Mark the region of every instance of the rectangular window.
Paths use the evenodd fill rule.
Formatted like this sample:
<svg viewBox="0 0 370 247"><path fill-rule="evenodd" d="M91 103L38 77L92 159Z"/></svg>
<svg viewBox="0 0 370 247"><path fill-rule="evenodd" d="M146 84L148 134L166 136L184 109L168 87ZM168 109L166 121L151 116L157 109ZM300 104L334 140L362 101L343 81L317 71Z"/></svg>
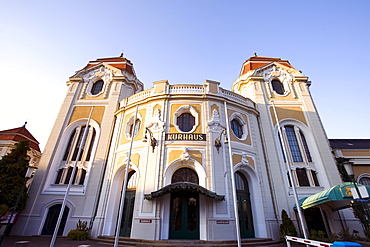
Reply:
<svg viewBox="0 0 370 247"><path fill-rule="evenodd" d="M312 160L308 147L305 136L304 136L302 132L300 130L300 135L303 145L304 149L307 159L308 162L312 162Z"/></svg>
<svg viewBox="0 0 370 247"><path fill-rule="evenodd" d="M314 181L314 183L316 187L320 186L317 176L317 175L316 171L311 170L312 177Z"/></svg>
<svg viewBox="0 0 370 247"><path fill-rule="evenodd" d="M302 168L297 168L296 171L297 176L298 180L299 186L310 186L309 180L307 174L306 169Z"/></svg>

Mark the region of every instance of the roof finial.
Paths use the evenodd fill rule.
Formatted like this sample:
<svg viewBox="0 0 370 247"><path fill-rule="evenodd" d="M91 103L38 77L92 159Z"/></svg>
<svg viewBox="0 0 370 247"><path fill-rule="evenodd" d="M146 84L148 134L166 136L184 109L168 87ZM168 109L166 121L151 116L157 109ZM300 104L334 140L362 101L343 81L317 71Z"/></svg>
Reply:
<svg viewBox="0 0 370 247"><path fill-rule="evenodd" d="M254 57L257 57L257 53L255 51L254 53Z"/></svg>
<svg viewBox="0 0 370 247"><path fill-rule="evenodd" d="M27 121L26 121L22 127L26 128L24 127L26 127Z"/></svg>

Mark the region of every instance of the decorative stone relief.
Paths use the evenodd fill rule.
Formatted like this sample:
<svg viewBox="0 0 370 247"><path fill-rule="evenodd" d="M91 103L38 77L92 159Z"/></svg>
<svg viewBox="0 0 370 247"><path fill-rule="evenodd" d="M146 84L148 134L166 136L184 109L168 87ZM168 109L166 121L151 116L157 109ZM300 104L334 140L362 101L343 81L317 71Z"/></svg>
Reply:
<svg viewBox="0 0 370 247"><path fill-rule="evenodd" d="M91 81L96 79L94 78L101 78L104 82L108 82L112 80L113 75L113 71L112 71L108 69L104 66L100 66L100 67L93 70L91 70L84 75L83 78L85 82L89 82Z"/></svg>
<svg viewBox="0 0 370 247"><path fill-rule="evenodd" d="M154 110L154 113L147 127L148 128L153 132L159 132L163 130L164 128L164 121L161 120L161 111L159 109L155 109L157 110Z"/></svg>
<svg viewBox="0 0 370 247"><path fill-rule="evenodd" d="M298 98L298 97L294 89L293 85L293 81L291 79L288 84L289 86L290 91L292 92L293 98Z"/></svg>
<svg viewBox="0 0 370 247"><path fill-rule="evenodd" d="M241 163L242 165L249 166L249 162L247 158L247 153L243 152L242 154L242 158Z"/></svg>
<svg viewBox="0 0 370 247"><path fill-rule="evenodd" d="M84 98L86 93L86 89L88 84L87 82L84 82L81 92L80 97L80 99Z"/></svg>
<svg viewBox="0 0 370 247"><path fill-rule="evenodd" d="M209 123L208 121L208 130L211 132L220 132L220 131L225 128L220 124L221 122L220 116L218 111L215 108L212 113L212 119Z"/></svg>
<svg viewBox="0 0 370 247"><path fill-rule="evenodd" d="M268 81L264 81L265 86L267 94L268 94L268 97L273 98L274 96L272 92L271 83Z"/></svg>
<svg viewBox="0 0 370 247"><path fill-rule="evenodd" d="M275 64L271 64L270 66L261 70L258 70L255 75L258 76L262 76L264 80L267 93L270 98L274 97L273 89L272 89L271 85L271 81L274 79L278 79L284 86L285 91L285 95L290 94L288 93L292 92L294 98L297 98L297 96L293 89L292 82L293 84L293 77L291 73L279 67Z"/></svg>
<svg viewBox="0 0 370 247"><path fill-rule="evenodd" d="M184 160L188 161L190 158L190 153L189 155L188 150L185 146L183 149L183 152L180 156L180 160L184 161Z"/></svg>
<svg viewBox="0 0 370 247"><path fill-rule="evenodd" d="M103 65L100 66L100 67L87 71L82 77L84 81L84 83L83 87L81 91L80 98L84 98L87 92L88 86L92 84L92 82L96 81L99 79L103 80L105 84L104 87L104 98L108 98L109 86L112 81L112 79L115 74L113 71L107 68Z"/></svg>

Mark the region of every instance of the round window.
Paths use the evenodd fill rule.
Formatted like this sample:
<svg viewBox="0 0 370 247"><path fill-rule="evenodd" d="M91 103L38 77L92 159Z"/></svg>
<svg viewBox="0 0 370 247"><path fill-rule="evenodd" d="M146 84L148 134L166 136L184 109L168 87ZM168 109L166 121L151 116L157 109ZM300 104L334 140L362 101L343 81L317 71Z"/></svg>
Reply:
<svg viewBox="0 0 370 247"><path fill-rule="evenodd" d="M188 113L184 113L177 117L177 124L180 130L184 132L188 132L192 130L195 124L195 118L192 114Z"/></svg>
<svg viewBox="0 0 370 247"><path fill-rule="evenodd" d="M232 119L234 120L231 120L231 128L235 136L239 138L240 140L243 136L243 127L241 123L236 119Z"/></svg>
<svg viewBox="0 0 370 247"><path fill-rule="evenodd" d="M92 86L91 91L91 95L98 95L102 90L104 84L103 80L99 80L95 82Z"/></svg>
<svg viewBox="0 0 370 247"><path fill-rule="evenodd" d="M274 91L279 94L282 95L285 93L284 87L282 83L277 79L275 79L271 81L272 86Z"/></svg>

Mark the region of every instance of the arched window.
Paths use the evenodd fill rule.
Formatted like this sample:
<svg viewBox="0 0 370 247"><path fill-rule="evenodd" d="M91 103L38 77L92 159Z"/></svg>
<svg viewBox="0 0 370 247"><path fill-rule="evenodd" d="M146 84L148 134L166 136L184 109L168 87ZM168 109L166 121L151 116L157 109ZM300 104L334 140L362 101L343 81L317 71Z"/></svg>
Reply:
<svg viewBox="0 0 370 247"><path fill-rule="evenodd" d="M242 125L238 120L234 118L235 119L231 120L230 125L232 126L230 126L235 136L239 138L239 139L243 137L243 129Z"/></svg>
<svg viewBox="0 0 370 247"><path fill-rule="evenodd" d="M98 95L102 90L104 84L103 80L99 80L97 81L93 84L90 93L91 91L91 95Z"/></svg>
<svg viewBox="0 0 370 247"><path fill-rule="evenodd" d="M85 180L86 174L86 167L85 162L90 161L92 150L95 142L96 132L94 128L90 126L86 129L86 125L82 125L75 128L71 133L68 139L68 142L63 155L62 162L59 166L63 168L58 169L55 181L55 184L68 184L73 172L73 167L76 161L78 161L74 177L72 179L72 184L77 185L83 185ZM83 143L85 131L87 135Z"/></svg>
<svg viewBox="0 0 370 247"><path fill-rule="evenodd" d="M291 154L294 162L303 162L303 160L300 149L297 137L295 133L294 128L293 126L284 126Z"/></svg>
<svg viewBox="0 0 370 247"><path fill-rule="evenodd" d="M365 186L370 188L370 177L366 176L364 176L360 178L359 183L365 185Z"/></svg>
<svg viewBox="0 0 370 247"><path fill-rule="evenodd" d="M199 114L195 108L196 107L194 107L190 105L183 105L176 110L174 114L174 124L176 128L179 132L191 132L195 130L199 123Z"/></svg>
<svg viewBox="0 0 370 247"><path fill-rule="evenodd" d="M281 95L283 95L285 92L283 84L277 79L275 79L271 81L272 87L275 92Z"/></svg>
<svg viewBox="0 0 370 247"><path fill-rule="evenodd" d="M197 173L193 170L189 168L180 168L173 174L171 183L182 182L190 182L194 183L199 184L199 179Z"/></svg>
<svg viewBox="0 0 370 247"><path fill-rule="evenodd" d="M134 170L129 172L128 177L127 190L136 190L138 179L138 172L137 174Z"/></svg>
<svg viewBox="0 0 370 247"><path fill-rule="evenodd" d="M236 172L235 175L235 182L236 190L240 190L247 191L249 194L249 188L247 180L243 174L239 172Z"/></svg>
<svg viewBox="0 0 370 247"><path fill-rule="evenodd" d="M128 122L126 126L126 137L129 139L136 136L138 134L141 127L141 120L138 118L137 117L134 124L134 117L131 117Z"/></svg>
<svg viewBox="0 0 370 247"><path fill-rule="evenodd" d="M177 125L179 126L180 130L184 132L188 132L192 130L194 125L195 125L195 118L192 114L188 113L184 113L177 117Z"/></svg>
<svg viewBox="0 0 370 247"><path fill-rule="evenodd" d="M297 184L300 186L320 186L316 171L310 167L310 162L313 162L312 157L310 153L308 144L305 136L302 130L296 126L292 125L284 125L282 128L284 134L285 132L285 137L287 149L288 157L290 157L293 164L291 164L295 169L295 176L297 180ZM286 161L286 157L283 151L283 157L285 163ZM281 139L279 135L279 141L281 145ZM290 180L289 182L291 187Z"/></svg>

